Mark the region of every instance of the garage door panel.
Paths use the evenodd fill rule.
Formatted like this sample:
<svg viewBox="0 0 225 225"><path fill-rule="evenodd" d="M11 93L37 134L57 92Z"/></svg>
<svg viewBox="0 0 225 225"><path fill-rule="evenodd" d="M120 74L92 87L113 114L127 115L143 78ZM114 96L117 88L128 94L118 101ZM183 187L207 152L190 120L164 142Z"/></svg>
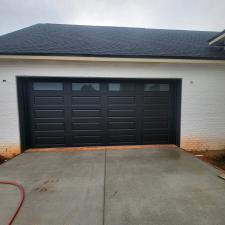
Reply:
<svg viewBox="0 0 225 225"><path fill-rule="evenodd" d="M164 121L168 122L168 115L164 116L159 116L161 117L152 116L144 116L143 119L144 117L143 121L146 122L158 122L156 121L162 122L166 122Z"/></svg>
<svg viewBox="0 0 225 225"><path fill-rule="evenodd" d="M104 93L99 91L97 92L79 92L75 91L77 92L71 92L69 98L70 96L71 102L72 105L72 101L76 101L78 100L73 100L71 99L75 97L76 98L80 97L85 98L94 98L94 97L98 98L102 98L103 94ZM75 104L77 104L76 102ZM87 104L86 102L85 104Z"/></svg>
<svg viewBox="0 0 225 225"><path fill-rule="evenodd" d="M114 104L113 105L109 105L107 106L108 110L131 110L136 111L136 105L134 104L135 105L122 104L124 105Z"/></svg>
<svg viewBox="0 0 225 225"><path fill-rule="evenodd" d="M166 128L164 129L159 128L161 129L154 128L150 128L152 129L145 128L144 130L144 134L147 135L167 135L168 137L169 133L169 129Z"/></svg>
<svg viewBox="0 0 225 225"><path fill-rule="evenodd" d="M34 110L33 111L33 116L37 118L64 118L64 110L54 109L49 110L47 109L36 109Z"/></svg>
<svg viewBox="0 0 225 225"><path fill-rule="evenodd" d="M88 110L89 109L85 110L72 110L72 117L97 117L102 115L100 114L102 114L100 109L92 109Z"/></svg>
<svg viewBox="0 0 225 225"><path fill-rule="evenodd" d="M103 143L93 142L74 142L73 141L72 146L76 147L80 147L95 146L103 146Z"/></svg>
<svg viewBox="0 0 225 225"><path fill-rule="evenodd" d="M130 141L124 142L126 141L120 142L109 142L109 145L112 146L118 146L122 145L120 146L127 145L136 145L137 143L136 139L135 141Z"/></svg>
<svg viewBox="0 0 225 225"><path fill-rule="evenodd" d="M165 144L169 142L169 136L165 134L154 134L150 135L146 134L143 136L143 140L145 144L150 143L154 144L161 143L165 143Z"/></svg>
<svg viewBox="0 0 225 225"><path fill-rule="evenodd" d="M100 105L77 105L75 106L71 106L71 109L74 110L101 110L102 108L102 106Z"/></svg>
<svg viewBox="0 0 225 225"><path fill-rule="evenodd" d="M33 105L32 108L34 110L63 110L63 112L65 108L66 110L66 106L64 105Z"/></svg>
<svg viewBox="0 0 225 225"><path fill-rule="evenodd" d="M35 139L36 146L49 146L47 145L56 146L65 146L66 142L65 141L65 136L58 137L44 136L37 136Z"/></svg>
<svg viewBox="0 0 225 225"><path fill-rule="evenodd" d="M104 135L104 131L102 130L72 130L72 132L71 132L73 136L97 136L95 135L99 136L103 136Z"/></svg>
<svg viewBox="0 0 225 225"><path fill-rule="evenodd" d="M122 117L116 116L118 117L108 117L107 120L109 122L136 122L137 118L133 116L134 117Z"/></svg>
<svg viewBox="0 0 225 225"><path fill-rule="evenodd" d="M111 129L136 129L136 122L109 122L108 124L108 128Z"/></svg>
<svg viewBox="0 0 225 225"><path fill-rule="evenodd" d="M137 143L136 135L111 135L109 138L109 143L112 145L122 145L133 144Z"/></svg>
<svg viewBox="0 0 225 225"><path fill-rule="evenodd" d="M98 123L101 123L102 121L102 117L73 117L71 120L72 123L88 123L86 122L91 123L96 123L94 122Z"/></svg>
<svg viewBox="0 0 225 225"><path fill-rule="evenodd" d="M118 135L132 135L136 136L137 131L135 130L137 129L109 129L109 135L115 135L113 136Z"/></svg>
<svg viewBox="0 0 225 225"><path fill-rule="evenodd" d="M42 123L44 122L40 123L42 122L36 122L38 123L34 123L33 130L40 131L56 130L64 131L65 130L65 126L64 122L62 123L52 122Z"/></svg>
<svg viewBox="0 0 225 225"><path fill-rule="evenodd" d="M103 137L101 136L96 135L94 136L73 136L73 143L76 144L89 143L102 144L103 142Z"/></svg>
<svg viewBox="0 0 225 225"><path fill-rule="evenodd" d="M145 97L144 98L144 104L167 104L169 101L169 97L167 96L147 96Z"/></svg>
<svg viewBox="0 0 225 225"><path fill-rule="evenodd" d="M161 97L165 96L168 97L170 92L168 91L144 91L143 94L144 97L148 96L151 97Z"/></svg>
<svg viewBox="0 0 225 225"><path fill-rule="evenodd" d="M73 95L72 100L72 105L88 105L90 104L97 105L101 104L101 97L99 96L94 97L88 96L85 97L81 96L75 97Z"/></svg>
<svg viewBox="0 0 225 225"><path fill-rule="evenodd" d="M163 117L167 117L168 115L168 111L160 110L144 110L144 116L153 117L161 117L159 118Z"/></svg>
<svg viewBox="0 0 225 225"><path fill-rule="evenodd" d="M121 116L127 117L125 116L129 117L136 116L136 110L135 110L129 109L131 110L108 110L108 116L111 117L123 117Z"/></svg>
<svg viewBox="0 0 225 225"><path fill-rule="evenodd" d="M72 123L72 129L75 130L97 130L102 129L102 123L96 122L87 122L83 123L82 122L78 123Z"/></svg>
<svg viewBox="0 0 225 225"><path fill-rule="evenodd" d="M63 96L65 95L64 91L32 91L32 96L39 97L54 97Z"/></svg>
<svg viewBox="0 0 225 225"><path fill-rule="evenodd" d="M36 123L64 123L64 118L35 118L33 117L31 121L32 121L32 125L34 125Z"/></svg>
<svg viewBox="0 0 225 225"><path fill-rule="evenodd" d="M36 130L34 131L33 132L34 136L36 137L41 136L45 136L45 135L49 137L58 137L65 136L66 132L67 131L61 130L42 130L44 131L40 130L41 131Z"/></svg>
<svg viewBox="0 0 225 225"><path fill-rule="evenodd" d="M39 105L37 106L46 105L64 105L64 98L63 96L57 97L56 96L52 97L41 97L35 96L34 99L34 105Z"/></svg>
<svg viewBox="0 0 225 225"><path fill-rule="evenodd" d="M166 144L168 144L169 140L169 139L162 140L158 139L160 140L154 139L156 140L152 139L151 140L149 139L145 139L147 140L143 140L143 144L146 145L150 144L154 145L163 144L161 145Z"/></svg>
<svg viewBox="0 0 225 225"><path fill-rule="evenodd" d="M171 143L173 121L173 102L172 87L168 84L151 81L139 81L114 80L86 79L68 79L57 81L46 82L45 79L35 79L36 87L34 91L33 81L29 81L29 102L31 142L34 147L69 146L114 145Z"/></svg>
<svg viewBox="0 0 225 225"><path fill-rule="evenodd" d="M134 135L128 134L130 135L126 134L122 134L124 135L111 135L110 138L111 141L118 141L116 142L121 141L131 141L136 140L136 136ZM122 137L124 138L121 138Z"/></svg>
<svg viewBox="0 0 225 225"><path fill-rule="evenodd" d="M112 96L108 97L108 102L109 106L111 104L118 104L116 105L125 104L135 104L136 100L136 97L132 96Z"/></svg>
<svg viewBox="0 0 225 225"><path fill-rule="evenodd" d="M161 110L168 111L169 109L169 104L144 104L144 105L143 109L146 110Z"/></svg>
<svg viewBox="0 0 225 225"><path fill-rule="evenodd" d="M148 129L146 128L150 129L151 127L151 129L158 128L168 128L169 126L169 125L168 121L156 121L154 122L144 122L144 129Z"/></svg>

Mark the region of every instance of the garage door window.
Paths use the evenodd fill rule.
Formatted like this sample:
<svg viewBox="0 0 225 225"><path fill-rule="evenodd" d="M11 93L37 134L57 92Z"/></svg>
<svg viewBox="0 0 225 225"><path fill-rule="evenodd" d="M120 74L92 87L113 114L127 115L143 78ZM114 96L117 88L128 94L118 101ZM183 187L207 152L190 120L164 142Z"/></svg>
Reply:
<svg viewBox="0 0 225 225"><path fill-rule="evenodd" d="M144 91L169 91L169 84L163 84L151 83L147 83L149 84L145 84L144 87Z"/></svg>
<svg viewBox="0 0 225 225"><path fill-rule="evenodd" d="M62 91L63 89L63 83L61 82L34 82L33 85L33 90L40 91Z"/></svg>
<svg viewBox="0 0 225 225"><path fill-rule="evenodd" d="M135 85L131 83L109 83L108 86L108 90L111 91L135 91Z"/></svg>
<svg viewBox="0 0 225 225"><path fill-rule="evenodd" d="M72 83L72 90L75 91L100 91L100 84L98 83Z"/></svg>

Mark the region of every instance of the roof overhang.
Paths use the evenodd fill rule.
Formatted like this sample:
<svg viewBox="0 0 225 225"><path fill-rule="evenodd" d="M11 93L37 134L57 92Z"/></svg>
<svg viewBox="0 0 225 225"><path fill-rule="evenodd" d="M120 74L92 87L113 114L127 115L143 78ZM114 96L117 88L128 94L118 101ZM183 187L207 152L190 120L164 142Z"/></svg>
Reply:
<svg viewBox="0 0 225 225"><path fill-rule="evenodd" d="M224 31L220 33L208 41L208 44L211 46L225 46L225 29Z"/></svg>
<svg viewBox="0 0 225 225"><path fill-rule="evenodd" d="M47 61L68 61L89 62L118 62L139 63L192 63L211 64L225 64L225 60L209 59L185 59L157 58L139 58L119 57L101 57L81 56L46 56L26 55L0 55L0 61L17 60L30 60L35 61L37 60L42 61L40 60Z"/></svg>

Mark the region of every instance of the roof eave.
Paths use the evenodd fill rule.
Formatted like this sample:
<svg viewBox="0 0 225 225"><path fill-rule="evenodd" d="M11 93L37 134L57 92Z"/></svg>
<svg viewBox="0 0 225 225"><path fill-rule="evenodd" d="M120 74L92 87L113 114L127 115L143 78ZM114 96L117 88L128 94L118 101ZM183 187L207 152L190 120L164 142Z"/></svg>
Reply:
<svg viewBox="0 0 225 225"><path fill-rule="evenodd" d="M221 59L199 58L200 59L192 58L172 58L166 57L160 58L154 57L150 58L136 57L116 57L86 56L65 56L45 55L0 55L0 59L1 61L6 60L38 60L59 61L74 61L95 62L121 62L142 63L202 63L206 63L211 64L209 63L218 64L225 64L225 60Z"/></svg>

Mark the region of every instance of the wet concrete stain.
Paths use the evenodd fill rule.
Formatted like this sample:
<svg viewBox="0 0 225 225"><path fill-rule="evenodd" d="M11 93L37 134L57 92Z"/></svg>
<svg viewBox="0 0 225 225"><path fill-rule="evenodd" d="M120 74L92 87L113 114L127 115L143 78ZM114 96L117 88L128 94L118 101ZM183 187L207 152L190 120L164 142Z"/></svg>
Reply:
<svg viewBox="0 0 225 225"><path fill-rule="evenodd" d="M41 193L46 192L50 190L52 191L54 187L54 184L59 182L59 179L55 178L57 179L48 179L44 181L39 185L37 186L39 187L34 188L34 191Z"/></svg>

